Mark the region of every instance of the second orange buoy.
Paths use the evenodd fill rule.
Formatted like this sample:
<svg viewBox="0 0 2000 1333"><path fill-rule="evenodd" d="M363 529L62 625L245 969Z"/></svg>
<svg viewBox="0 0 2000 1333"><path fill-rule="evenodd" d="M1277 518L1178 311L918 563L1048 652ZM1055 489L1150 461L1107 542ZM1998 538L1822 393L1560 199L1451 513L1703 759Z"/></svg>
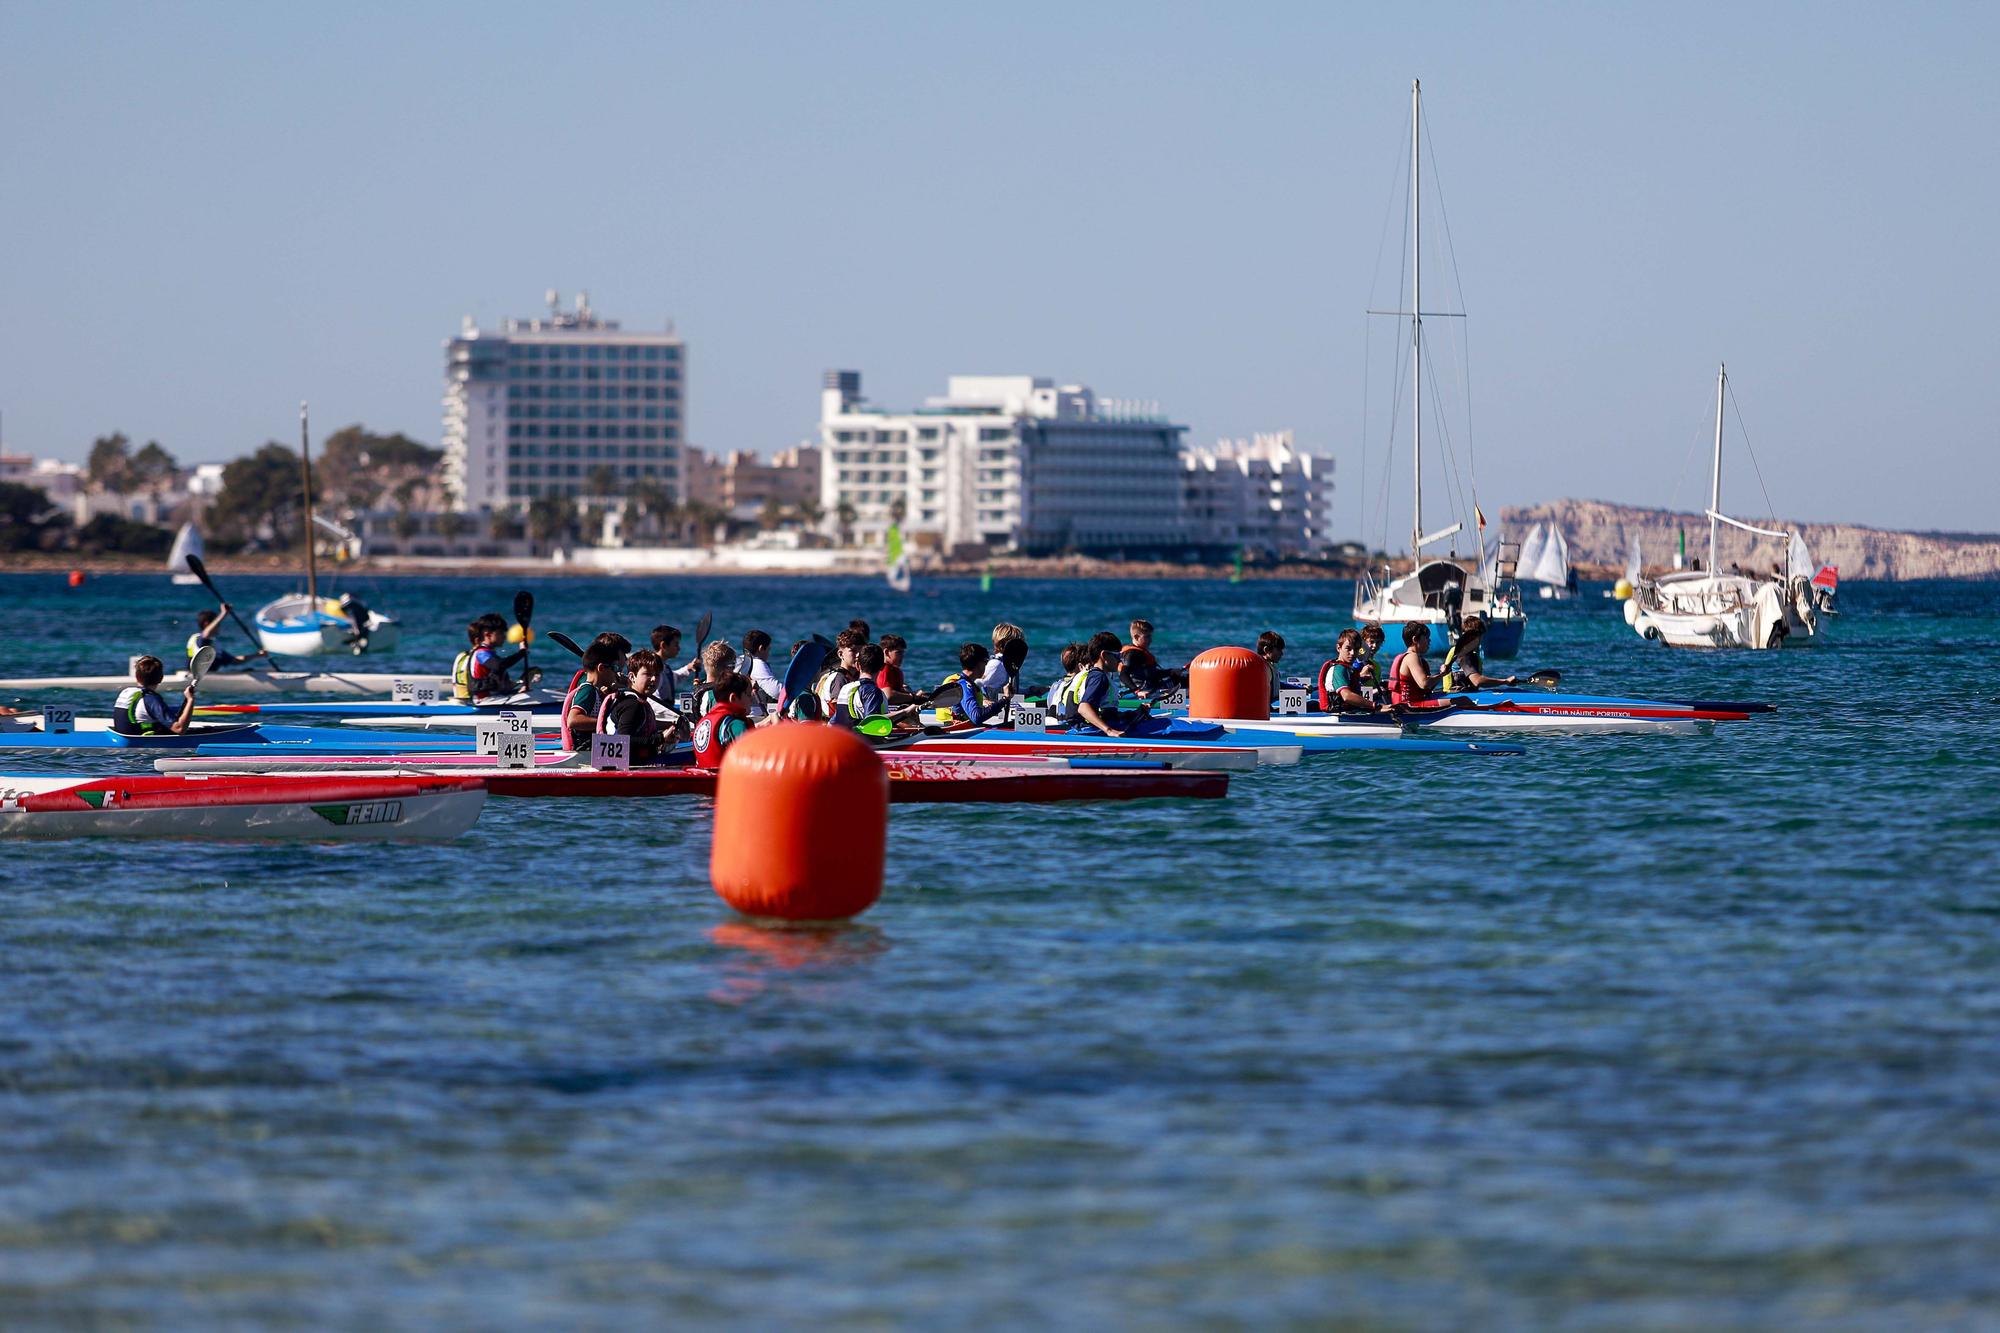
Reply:
<svg viewBox="0 0 2000 1333"><path fill-rule="evenodd" d="M859 915L880 898L884 875L889 779L883 761L859 738L832 725L785 723L753 729L729 748L717 780L710 882L725 902L745 915L799 921L837 920Z"/></svg>

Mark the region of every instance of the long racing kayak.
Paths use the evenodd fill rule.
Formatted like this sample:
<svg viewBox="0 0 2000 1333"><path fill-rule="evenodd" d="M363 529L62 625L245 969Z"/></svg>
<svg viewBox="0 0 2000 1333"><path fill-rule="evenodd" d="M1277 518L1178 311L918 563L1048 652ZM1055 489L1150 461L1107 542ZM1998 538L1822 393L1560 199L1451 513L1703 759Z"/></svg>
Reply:
<svg viewBox="0 0 2000 1333"><path fill-rule="evenodd" d="M61 838L87 836L231 838L379 841L449 840L463 834L477 820L487 792L480 778L381 775L329 777L134 775L79 778L74 776L0 775L0 836Z"/></svg>
<svg viewBox="0 0 2000 1333"><path fill-rule="evenodd" d="M209 697L253 697L267 695L323 694L356 697L389 696L399 682L438 687L446 698L453 687L451 680L427 672L383 673L259 670L224 670L211 671L201 682L201 692ZM0 695L35 694L57 691L81 691L111 695L133 683L129 675L63 676L0 679ZM187 682L185 671L169 674L158 689L164 695L176 694Z"/></svg>

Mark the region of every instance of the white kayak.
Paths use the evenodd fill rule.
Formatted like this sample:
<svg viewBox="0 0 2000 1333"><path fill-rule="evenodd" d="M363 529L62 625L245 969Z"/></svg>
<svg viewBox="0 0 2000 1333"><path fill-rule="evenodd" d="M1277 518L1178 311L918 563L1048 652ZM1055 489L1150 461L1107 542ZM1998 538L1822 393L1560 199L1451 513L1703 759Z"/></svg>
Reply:
<svg viewBox="0 0 2000 1333"><path fill-rule="evenodd" d="M446 841L462 835L477 820L487 793L478 777L179 775L102 776L0 775L0 836L39 838L95 837L296 839L318 841Z"/></svg>
<svg viewBox="0 0 2000 1333"><path fill-rule="evenodd" d="M437 687L440 699L449 700L453 686L448 678L420 672L406 674L224 669L209 672L201 682L200 695L207 699L244 697L323 694L365 698L390 695L399 683ZM80 691L111 695L132 684L130 674L98 676L59 676L0 679L0 697L58 691ZM188 681L184 671L169 674L158 688L163 697L177 694Z"/></svg>
<svg viewBox="0 0 2000 1333"><path fill-rule="evenodd" d="M1566 734L1686 734L1713 729L1711 720L1682 717L1558 712L1504 708L1441 710L1434 716L1408 716L1405 724L1363 716L1323 714L1275 715L1268 721L1201 718L1234 732L1245 729L1290 731L1302 734L1341 736L1378 736L1421 735L1434 731L1498 733L1529 732Z"/></svg>

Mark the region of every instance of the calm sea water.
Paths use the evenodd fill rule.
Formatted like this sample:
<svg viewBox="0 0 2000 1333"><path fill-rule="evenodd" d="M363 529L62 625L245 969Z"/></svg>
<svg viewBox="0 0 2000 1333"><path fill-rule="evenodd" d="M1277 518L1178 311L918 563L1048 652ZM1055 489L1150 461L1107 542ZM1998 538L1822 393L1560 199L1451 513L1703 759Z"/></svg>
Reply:
<svg viewBox="0 0 2000 1333"><path fill-rule="evenodd" d="M1576 689L1779 701L1780 715L1698 737L1536 739L1514 760L1362 754L1238 777L1227 802L1094 808L898 808L885 900L856 926L826 933L763 932L732 917L707 888L704 802L494 802L467 839L436 849L57 844L0 847L0 1324L23 1325L1067 1326L1989 1326L2000 1317L2000 742L1990 644L2000 625L2000 584L1850 586L1830 643L1790 654L1678 655L1632 637L1608 599L1536 607L1522 666L1560 665ZM861 615L912 640L911 677L942 675L957 644L1007 617L1028 628L1036 677L1052 673L1047 645L1142 614L1160 623L1163 661L1275 627L1309 671L1344 621L1345 583L938 582L899 599L871 581L626 580L539 582L537 623L578 636L715 614L718 634L767 627L781 642ZM119 668L130 651L176 649L199 603L160 578L0 577L5 675ZM396 578L362 586L410 627L400 667L446 666L470 614L508 608L511 582ZM246 606L283 590L273 580L227 579Z"/></svg>

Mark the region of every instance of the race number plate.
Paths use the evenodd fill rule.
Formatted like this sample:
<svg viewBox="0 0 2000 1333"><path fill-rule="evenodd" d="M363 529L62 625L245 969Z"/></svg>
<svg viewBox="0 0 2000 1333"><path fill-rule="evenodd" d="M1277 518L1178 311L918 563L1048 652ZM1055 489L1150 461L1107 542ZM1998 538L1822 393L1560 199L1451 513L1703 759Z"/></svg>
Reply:
<svg viewBox="0 0 2000 1333"><path fill-rule="evenodd" d="M628 770L631 763L630 738L622 735L596 734L592 739L590 763L593 769Z"/></svg>
<svg viewBox="0 0 2000 1333"><path fill-rule="evenodd" d="M72 707L60 705L44 705L41 709L41 725L44 732L54 734L66 734L73 733L75 729L75 712Z"/></svg>
<svg viewBox="0 0 2000 1333"><path fill-rule="evenodd" d="M1277 714L1287 716L1304 714L1307 710L1307 692L1302 689L1292 689L1288 688L1279 690Z"/></svg>
<svg viewBox="0 0 2000 1333"><path fill-rule="evenodd" d="M1024 700L1017 700L1013 707L1013 719L1017 727L1032 729L1046 727L1047 711L1043 705L1031 703Z"/></svg>

